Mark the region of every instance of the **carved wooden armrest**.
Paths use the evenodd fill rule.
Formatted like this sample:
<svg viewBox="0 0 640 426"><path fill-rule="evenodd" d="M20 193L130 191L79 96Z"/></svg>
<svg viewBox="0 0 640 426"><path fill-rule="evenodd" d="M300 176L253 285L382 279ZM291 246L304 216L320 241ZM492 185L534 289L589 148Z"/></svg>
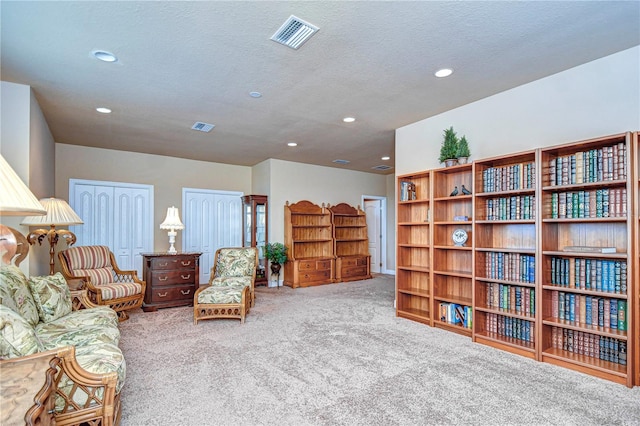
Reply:
<svg viewBox="0 0 640 426"><path fill-rule="evenodd" d="M74 311L76 310L92 308L100 306L91 301L88 295L87 290L75 290L71 291L72 307Z"/></svg>

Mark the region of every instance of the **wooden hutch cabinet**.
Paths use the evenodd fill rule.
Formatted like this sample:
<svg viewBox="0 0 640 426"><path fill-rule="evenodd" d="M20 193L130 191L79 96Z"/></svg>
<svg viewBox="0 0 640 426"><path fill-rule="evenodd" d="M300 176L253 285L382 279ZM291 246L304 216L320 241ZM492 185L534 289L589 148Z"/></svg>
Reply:
<svg viewBox="0 0 640 426"><path fill-rule="evenodd" d="M355 208L345 203L341 203L329 208L332 214L334 229L335 252L336 258L336 281L340 282L367 279L371 278L370 269L370 259L368 243L366 217L364 212L359 207Z"/></svg>
<svg viewBox="0 0 640 426"><path fill-rule="evenodd" d="M288 260L285 264L285 275L284 284L293 288L333 283L335 275L335 262L333 232L330 211L324 205L321 207L308 201L304 200L293 204L285 203L285 245L288 249Z"/></svg>
<svg viewBox="0 0 640 426"><path fill-rule="evenodd" d="M243 247L258 247L258 263L256 275L255 285L268 285L268 280L266 272L267 262L264 256L263 248L268 242L268 197L264 195L248 195L242 197L243 207Z"/></svg>
<svg viewBox="0 0 640 426"><path fill-rule="evenodd" d="M199 260L201 253L180 253L176 254L158 253L143 253L143 278L147 284L142 308L145 312L154 311L161 308L192 305L195 291L199 288Z"/></svg>

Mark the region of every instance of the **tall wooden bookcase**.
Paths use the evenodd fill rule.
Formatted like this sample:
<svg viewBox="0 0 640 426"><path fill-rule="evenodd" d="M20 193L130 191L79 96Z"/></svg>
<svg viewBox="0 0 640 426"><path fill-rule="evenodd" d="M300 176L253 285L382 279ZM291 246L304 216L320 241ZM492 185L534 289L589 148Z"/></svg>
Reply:
<svg viewBox="0 0 640 426"><path fill-rule="evenodd" d="M631 362L627 355L634 353L632 345L633 325L626 317L634 310L632 276L628 273L632 263L632 236L631 171L631 136L623 134L571 144L541 149L541 260L540 265L542 296L541 322L542 326L541 360L577 370L628 385L632 385ZM611 247L614 253L601 253L585 252L587 247Z"/></svg>
<svg viewBox="0 0 640 426"><path fill-rule="evenodd" d="M433 192L432 256L431 260L432 286L432 312L437 313L432 318L433 325L466 335L471 337L472 329L464 324L461 317L473 305L473 266L474 262L472 248L474 236L472 231L473 205L472 195L473 187L472 164L465 164L432 171ZM467 232L468 240L462 245L455 245L451 236L457 229ZM462 193L465 187L469 194ZM456 317L456 307L459 311Z"/></svg>
<svg viewBox="0 0 640 426"><path fill-rule="evenodd" d="M367 279L371 278L370 269L370 260L366 218L365 213L359 206L356 208L345 203L341 203L334 206L329 207L332 217L332 221L334 228L334 250L336 257L336 281L341 282Z"/></svg>
<svg viewBox="0 0 640 426"><path fill-rule="evenodd" d="M535 359L536 353L537 330L535 316L537 310L538 293L536 289L536 250L537 244L536 221L536 150L522 153L477 161L474 168L475 207L474 214L474 254L475 262L474 285L474 341L507 350Z"/></svg>
<svg viewBox="0 0 640 426"><path fill-rule="evenodd" d="M640 385L640 150L637 133L627 133L479 160L470 164L398 176L396 304L398 316L471 336L474 341L534 359L572 369L629 386ZM444 317L441 308L446 305L472 307L471 330ZM450 235L461 228L470 236L463 246L453 244ZM460 194L462 184L474 194ZM458 194L451 195L457 185Z"/></svg>
<svg viewBox="0 0 640 426"><path fill-rule="evenodd" d="M430 171L416 174L398 176L397 181L398 199L396 216L397 220L396 280L396 312L397 316L417 321L431 325L431 282L430 269L431 255L430 208L431 204Z"/></svg>
<svg viewBox="0 0 640 426"><path fill-rule="evenodd" d="M304 200L293 204L285 203L285 244L288 249L288 260L285 264L285 275L284 284L293 288L311 286L330 283L334 282L335 272L335 261L333 231L333 227L331 219L331 213L325 205L319 206L308 201Z"/></svg>

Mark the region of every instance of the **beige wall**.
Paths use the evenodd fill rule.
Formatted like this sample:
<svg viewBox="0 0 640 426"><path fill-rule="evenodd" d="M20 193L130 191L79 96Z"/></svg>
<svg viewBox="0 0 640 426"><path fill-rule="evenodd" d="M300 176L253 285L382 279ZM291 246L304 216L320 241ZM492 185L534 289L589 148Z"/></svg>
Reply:
<svg viewBox="0 0 640 426"><path fill-rule="evenodd" d="M467 135L473 160L510 153L640 129L640 46L626 50L458 108L409 125L396 130L396 174L403 174L440 167L438 159L443 130L451 126L461 135Z"/></svg>
<svg viewBox="0 0 640 426"><path fill-rule="evenodd" d="M167 207L174 206L182 208L182 188L192 188L237 191L249 194L251 190L251 168L247 167L153 155L63 144L57 143L56 148L56 194L63 199L69 200L69 178L154 185L154 251L166 251L168 238L166 231L159 229L159 224L165 219ZM179 249L182 244L182 233L178 232L175 246Z"/></svg>
<svg viewBox="0 0 640 426"><path fill-rule="evenodd" d="M0 116L1 125L0 152L38 199L54 195L54 141L40 108L29 86L5 82L1 82ZM44 246L35 245L31 247L30 254L21 265L21 269L26 273L32 275L43 275L49 273L49 255L48 244L45 240ZM16 217L2 217L2 223L18 230L26 236L29 232L29 228L20 224L24 216Z"/></svg>

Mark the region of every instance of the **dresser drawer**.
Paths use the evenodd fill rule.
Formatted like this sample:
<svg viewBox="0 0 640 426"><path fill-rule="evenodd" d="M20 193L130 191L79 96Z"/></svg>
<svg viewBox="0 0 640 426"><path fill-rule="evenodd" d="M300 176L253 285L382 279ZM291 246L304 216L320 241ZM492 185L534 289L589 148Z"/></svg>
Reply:
<svg viewBox="0 0 640 426"><path fill-rule="evenodd" d="M300 275L300 283L305 283L319 281L325 281L331 279L331 270L312 271L302 272Z"/></svg>
<svg viewBox="0 0 640 426"><path fill-rule="evenodd" d="M194 284L196 279L194 270L178 270L168 271L159 270L157 271L153 271L151 275L151 280L150 284L154 287L157 286L161 286L181 284Z"/></svg>
<svg viewBox="0 0 640 426"><path fill-rule="evenodd" d="M152 270L165 270L188 269L194 269L196 265L196 261L191 255L190 257L184 256L175 256L168 257L156 258L151 259L150 266Z"/></svg>
<svg viewBox="0 0 640 426"><path fill-rule="evenodd" d="M344 278L358 276L363 276L367 274L367 270L366 266L358 266L354 267L344 267L342 270L342 277Z"/></svg>
<svg viewBox="0 0 640 426"><path fill-rule="evenodd" d="M367 264L367 258L365 257L347 257L349 258L344 258L342 259L342 263L343 267L358 266L366 266Z"/></svg>
<svg viewBox="0 0 640 426"><path fill-rule="evenodd" d="M195 285L187 285L183 286L178 286L159 288L155 288L151 290L151 302L163 302L183 300L193 300L194 295L195 291Z"/></svg>
<svg viewBox="0 0 640 426"><path fill-rule="evenodd" d="M331 260L304 260L299 262L298 271L330 270L331 268Z"/></svg>

